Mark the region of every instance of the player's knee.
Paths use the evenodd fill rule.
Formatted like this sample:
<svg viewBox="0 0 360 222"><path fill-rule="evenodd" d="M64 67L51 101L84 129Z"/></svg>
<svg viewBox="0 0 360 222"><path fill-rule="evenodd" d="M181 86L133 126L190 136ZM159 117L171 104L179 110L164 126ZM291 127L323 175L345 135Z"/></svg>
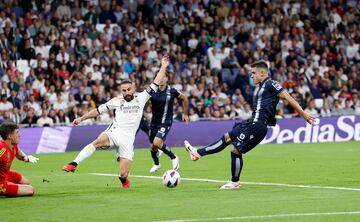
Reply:
<svg viewBox="0 0 360 222"><path fill-rule="evenodd" d="M95 148L97 148L101 147L102 144L100 140L97 139L93 141L92 144Z"/></svg>
<svg viewBox="0 0 360 222"><path fill-rule="evenodd" d="M24 185L26 186L22 185L24 186L19 187L19 190L17 195L20 196L33 196L35 192L34 188L30 185Z"/></svg>
<svg viewBox="0 0 360 222"><path fill-rule="evenodd" d="M158 149L160 149L163 145L163 141L160 139L156 139L158 138L154 139L153 144L154 147Z"/></svg>
<svg viewBox="0 0 360 222"><path fill-rule="evenodd" d="M151 146L150 146L153 151L155 151L159 148L155 147L155 146L152 142Z"/></svg>
<svg viewBox="0 0 360 222"><path fill-rule="evenodd" d="M223 136L225 136L225 141L228 145L229 144L233 141L231 141L231 138L229 134L230 133L227 133Z"/></svg>
<svg viewBox="0 0 360 222"><path fill-rule="evenodd" d="M102 134L100 136L95 139L92 143L95 147L96 148L107 146L109 145L108 139L106 135Z"/></svg>
<svg viewBox="0 0 360 222"><path fill-rule="evenodd" d="M22 176L22 180L21 178L20 184L29 185L30 185L30 184L29 180L23 177Z"/></svg>
<svg viewBox="0 0 360 222"><path fill-rule="evenodd" d="M234 154L240 155L241 154L238 148L237 148L233 146L231 150L231 152L236 153Z"/></svg>
<svg viewBox="0 0 360 222"><path fill-rule="evenodd" d="M28 187L28 194L29 196L33 196L35 194L35 190L30 184Z"/></svg>

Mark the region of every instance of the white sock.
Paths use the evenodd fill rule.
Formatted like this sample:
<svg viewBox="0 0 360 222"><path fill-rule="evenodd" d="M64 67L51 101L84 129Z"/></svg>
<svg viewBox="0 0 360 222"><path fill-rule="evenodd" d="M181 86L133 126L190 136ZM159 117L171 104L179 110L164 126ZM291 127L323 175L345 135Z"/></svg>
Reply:
<svg viewBox="0 0 360 222"><path fill-rule="evenodd" d="M89 144L83 148L77 156L74 161L75 162L78 164L82 161L91 156L96 150L96 149L94 145L90 143L91 144Z"/></svg>

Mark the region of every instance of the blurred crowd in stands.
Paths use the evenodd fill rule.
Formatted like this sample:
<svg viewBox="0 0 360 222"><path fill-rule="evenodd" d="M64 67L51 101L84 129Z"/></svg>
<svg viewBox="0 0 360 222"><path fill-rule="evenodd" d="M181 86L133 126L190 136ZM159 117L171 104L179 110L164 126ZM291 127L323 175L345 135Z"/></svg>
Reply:
<svg viewBox="0 0 360 222"><path fill-rule="evenodd" d="M105 102L118 94L118 84L125 79L131 79L141 91L151 82L159 67L162 55L166 53L170 55L171 61L169 84L183 92L189 99L189 115L191 121L206 120L247 119L251 117L252 100L255 87L249 75L249 65L260 59L268 63L270 76L279 82L307 111L316 116L360 115L360 16L360 2L355 0L339 1L230 0L112 0L2 0L0 4L0 122L11 121L28 126L49 126L70 124L72 120ZM281 102L277 109L277 118L297 117L298 115L288 104ZM109 112L95 120L87 120L82 124L104 124L112 121L113 114ZM173 119L181 119L182 107L177 101ZM147 119L151 119L151 103L143 112Z"/></svg>

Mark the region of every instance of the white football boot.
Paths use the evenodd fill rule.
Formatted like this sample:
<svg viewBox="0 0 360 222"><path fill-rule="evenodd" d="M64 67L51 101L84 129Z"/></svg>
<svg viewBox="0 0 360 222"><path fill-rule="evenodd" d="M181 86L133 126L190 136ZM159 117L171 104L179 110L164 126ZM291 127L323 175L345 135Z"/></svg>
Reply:
<svg viewBox="0 0 360 222"><path fill-rule="evenodd" d="M191 160L195 161L199 159L200 159L200 155L198 154L196 149L192 147L192 146L186 139L184 142L184 145L186 149L190 155Z"/></svg>
<svg viewBox="0 0 360 222"><path fill-rule="evenodd" d="M154 173L158 171L161 167L160 163L159 165L155 165L155 164L151 167L150 172L150 173Z"/></svg>
<svg viewBox="0 0 360 222"><path fill-rule="evenodd" d="M242 186L241 185L239 181L238 182L234 182L230 181L228 182L219 188L220 189L222 190L227 189L238 189Z"/></svg>
<svg viewBox="0 0 360 222"><path fill-rule="evenodd" d="M173 170L178 170L180 166L179 161L179 159L176 155L176 158L171 160L172 162L172 164Z"/></svg>

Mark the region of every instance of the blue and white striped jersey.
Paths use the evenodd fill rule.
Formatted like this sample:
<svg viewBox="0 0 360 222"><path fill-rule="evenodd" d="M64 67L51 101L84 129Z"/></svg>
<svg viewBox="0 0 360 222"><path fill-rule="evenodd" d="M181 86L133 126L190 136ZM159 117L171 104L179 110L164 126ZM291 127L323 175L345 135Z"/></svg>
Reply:
<svg viewBox="0 0 360 222"><path fill-rule="evenodd" d="M282 86L278 82L273 80L268 77L262 82L260 84L256 89L254 93L253 103L253 107L252 120L255 122L263 122L269 125L275 125L276 123L275 117L276 111L276 107L279 101L279 95L283 90Z"/></svg>
<svg viewBox="0 0 360 222"><path fill-rule="evenodd" d="M173 111L174 99L178 97L179 97L180 93L177 89L167 86L167 87L164 91L160 91L160 89L155 93L153 94L151 98L152 108L152 118L151 125L156 125L166 123L172 123L173 117Z"/></svg>

